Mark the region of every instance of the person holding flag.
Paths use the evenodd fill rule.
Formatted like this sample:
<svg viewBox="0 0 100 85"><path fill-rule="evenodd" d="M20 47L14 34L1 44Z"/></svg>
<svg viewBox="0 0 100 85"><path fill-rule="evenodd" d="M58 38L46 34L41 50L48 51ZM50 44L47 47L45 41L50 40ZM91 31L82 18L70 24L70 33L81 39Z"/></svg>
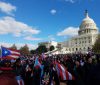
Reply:
<svg viewBox="0 0 100 85"><path fill-rule="evenodd" d="M56 71L57 69L57 74L60 80L61 81L66 83L66 81L73 80L75 80L74 76L69 72L67 71L65 67L61 64L55 61L54 63L55 67Z"/></svg>
<svg viewBox="0 0 100 85"><path fill-rule="evenodd" d="M41 76L42 72L41 74L42 70L42 66L38 59L38 57L36 57L35 60L33 70L33 85L40 85L41 83Z"/></svg>

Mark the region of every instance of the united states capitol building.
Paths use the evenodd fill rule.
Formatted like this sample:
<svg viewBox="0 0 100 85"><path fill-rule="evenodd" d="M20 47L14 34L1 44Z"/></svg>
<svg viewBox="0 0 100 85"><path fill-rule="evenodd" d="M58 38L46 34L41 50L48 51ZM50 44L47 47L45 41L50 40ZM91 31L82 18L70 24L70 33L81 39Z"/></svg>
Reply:
<svg viewBox="0 0 100 85"><path fill-rule="evenodd" d="M54 54L58 54L73 53L79 53L77 52L85 53L91 50L97 38L98 32L99 34L98 27L97 28L96 24L92 18L90 18L88 13L86 10L85 15L85 17L82 21L79 27L78 34L77 36L70 38L70 39L63 42L58 43L59 46L56 47L60 47L60 50L58 50L51 52Z"/></svg>
<svg viewBox="0 0 100 85"><path fill-rule="evenodd" d="M82 21L82 22L79 27L78 34L78 36L74 37L73 37L67 41L61 42L62 52L63 54L63 52L70 53L75 53L80 52L85 53L92 49L93 46L96 40L97 36L99 32L98 31L98 26L97 28L96 24L93 19L89 17L87 10L85 13L85 17Z"/></svg>

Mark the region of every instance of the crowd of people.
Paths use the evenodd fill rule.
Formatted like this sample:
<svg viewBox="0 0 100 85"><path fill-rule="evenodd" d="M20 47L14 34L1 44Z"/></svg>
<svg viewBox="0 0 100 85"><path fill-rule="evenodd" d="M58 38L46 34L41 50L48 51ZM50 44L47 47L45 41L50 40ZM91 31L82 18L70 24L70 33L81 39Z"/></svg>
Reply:
<svg viewBox="0 0 100 85"><path fill-rule="evenodd" d="M15 60L11 60L1 59L0 61L0 85L5 85L1 83L2 82L4 82L1 76L9 71L10 73L8 75L12 74L15 76L10 76L11 78L16 79L15 83L16 83L17 80L17 84L15 84L14 83L14 81L12 82L13 84L4 84L6 85L62 85L59 83L63 82L66 85L100 85L100 55L94 55L84 54L86 55L80 54L61 54L57 55L53 55L47 56L47 54L44 58L44 55L34 55L33 57L29 57L29 55L26 59L26 57L21 57ZM56 66L57 65L56 62L60 65L66 69L66 71L71 74L73 78L66 79L62 79L58 72L60 72L59 71Z"/></svg>

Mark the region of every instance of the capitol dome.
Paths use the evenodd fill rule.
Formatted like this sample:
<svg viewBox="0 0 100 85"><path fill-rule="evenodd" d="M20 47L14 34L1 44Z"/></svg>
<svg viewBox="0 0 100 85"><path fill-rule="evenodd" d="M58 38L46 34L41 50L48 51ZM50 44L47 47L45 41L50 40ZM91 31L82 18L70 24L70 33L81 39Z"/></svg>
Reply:
<svg viewBox="0 0 100 85"><path fill-rule="evenodd" d="M80 24L79 35L82 34L91 33L93 33L91 32L96 33L98 28L97 27L93 19L90 18L87 11L85 11L85 17L82 21L81 26Z"/></svg>

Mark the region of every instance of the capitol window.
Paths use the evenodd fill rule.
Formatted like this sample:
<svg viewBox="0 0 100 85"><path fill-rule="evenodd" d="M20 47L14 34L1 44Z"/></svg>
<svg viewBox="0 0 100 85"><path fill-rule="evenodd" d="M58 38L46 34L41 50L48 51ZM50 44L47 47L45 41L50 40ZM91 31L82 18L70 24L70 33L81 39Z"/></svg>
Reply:
<svg viewBox="0 0 100 85"><path fill-rule="evenodd" d="M85 46L84 49L85 51Z"/></svg>
<svg viewBox="0 0 100 85"><path fill-rule="evenodd" d="M91 43L91 40L89 40L89 43Z"/></svg>
<svg viewBox="0 0 100 85"><path fill-rule="evenodd" d="M74 51L74 48L71 49Z"/></svg>
<svg viewBox="0 0 100 85"><path fill-rule="evenodd" d="M87 38L90 39L90 37Z"/></svg>
<svg viewBox="0 0 100 85"><path fill-rule="evenodd" d="M86 39L86 37L83 38Z"/></svg>

